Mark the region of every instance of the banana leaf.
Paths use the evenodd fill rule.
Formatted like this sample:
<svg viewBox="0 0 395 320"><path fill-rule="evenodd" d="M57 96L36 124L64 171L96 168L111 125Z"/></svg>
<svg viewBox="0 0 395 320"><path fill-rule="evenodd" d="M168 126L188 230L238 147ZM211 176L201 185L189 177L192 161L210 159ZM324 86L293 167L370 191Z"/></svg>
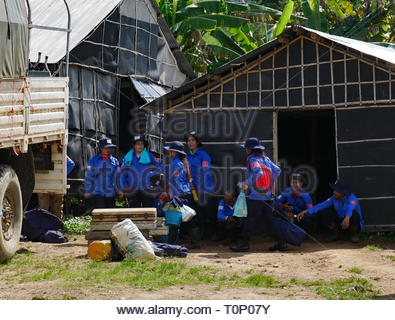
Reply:
<svg viewBox="0 0 395 320"><path fill-rule="evenodd" d="M231 38L227 35L221 30L220 29L216 29L210 33L210 35L219 41L222 46L232 50L233 51L242 55L243 54L246 52Z"/></svg>
<svg viewBox="0 0 395 320"><path fill-rule="evenodd" d="M194 29L197 30L214 30L217 25L217 21L214 19L210 19L205 17L199 16L198 17L194 17L186 19L178 23L171 27L172 32L176 34L177 35L185 34Z"/></svg>

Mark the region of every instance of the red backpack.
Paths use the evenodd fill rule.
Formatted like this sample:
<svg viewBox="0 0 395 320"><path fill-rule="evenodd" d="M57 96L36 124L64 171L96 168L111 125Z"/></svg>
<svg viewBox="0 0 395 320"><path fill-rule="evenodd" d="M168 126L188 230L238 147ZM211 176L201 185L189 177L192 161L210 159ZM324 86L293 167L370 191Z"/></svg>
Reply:
<svg viewBox="0 0 395 320"><path fill-rule="evenodd" d="M258 159L258 163L262 170L262 175L258 178L254 184L255 190L261 193L265 193L269 190L272 185L273 179L272 172L270 168L263 164L262 160ZM250 163L248 160L248 164L250 167ZM251 166L249 170L252 170Z"/></svg>

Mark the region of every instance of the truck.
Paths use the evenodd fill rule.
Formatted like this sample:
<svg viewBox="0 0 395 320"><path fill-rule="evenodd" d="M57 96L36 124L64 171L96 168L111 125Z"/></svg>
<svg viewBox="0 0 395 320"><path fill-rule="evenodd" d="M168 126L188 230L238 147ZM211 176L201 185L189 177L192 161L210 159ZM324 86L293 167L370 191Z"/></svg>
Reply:
<svg viewBox="0 0 395 320"><path fill-rule="evenodd" d="M68 132L67 128L68 112L68 77L52 77L49 71L29 73L28 69L29 28L33 27L30 21L30 10L28 1L18 0L14 2L0 0L0 40L3 44L0 48L0 262L4 262L14 255L18 247L20 239L24 212L30 200L33 193L45 193L66 194L67 188L66 168Z"/></svg>

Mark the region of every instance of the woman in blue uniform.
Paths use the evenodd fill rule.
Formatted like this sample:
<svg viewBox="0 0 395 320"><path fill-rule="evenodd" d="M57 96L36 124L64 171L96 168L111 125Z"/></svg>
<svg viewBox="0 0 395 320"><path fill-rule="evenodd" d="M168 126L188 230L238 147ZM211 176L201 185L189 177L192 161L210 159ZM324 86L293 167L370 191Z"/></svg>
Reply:
<svg viewBox="0 0 395 320"><path fill-rule="evenodd" d="M169 169L169 182L171 194L171 198L176 197L187 202L187 205L194 209L194 201L190 184L188 177L188 163L186 160L186 154L182 142L178 141L174 141L164 148L170 152L171 159L172 158ZM187 223L187 228L191 241L188 247L190 249L196 249L200 248L200 233L196 218L196 216Z"/></svg>
<svg viewBox="0 0 395 320"><path fill-rule="evenodd" d="M124 156L121 168L121 188L128 198L129 206L137 208L140 207L153 207L153 198L151 192L151 176L155 174L160 174L162 171L162 163L154 157L151 153L147 151L148 143L142 136L134 136L131 150ZM151 171L151 166L155 166L155 171Z"/></svg>
<svg viewBox="0 0 395 320"><path fill-rule="evenodd" d="M216 214L215 210L210 210L210 206L212 208L215 206L209 204L214 201L212 196L214 189L211 167L211 158L207 152L201 149L202 143L196 132L192 131L185 137L189 150L187 157L192 179L193 186L197 192L198 198L197 206L199 212L198 221L201 232L206 236L211 236L215 233L216 219Z"/></svg>
<svg viewBox="0 0 395 320"><path fill-rule="evenodd" d="M252 137L247 139L244 145L247 155L247 169L248 177L244 184L244 189L249 191L249 195L247 201L247 208L248 212L247 217L244 223L241 235L241 241L238 245L229 247L231 250L237 252L245 252L249 250L249 244L251 236L261 221L262 221L267 232L273 235L277 242L273 247L269 248L270 251L277 250L283 251L287 250L286 242L274 220L271 208L272 204L271 195L274 181L278 176L281 170L267 157L263 154L264 146L260 142L258 138Z"/></svg>
<svg viewBox="0 0 395 320"><path fill-rule="evenodd" d="M99 140L98 148L101 152L88 160L88 166L86 171L85 186L85 192L84 196L86 199L94 197L94 208L111 208L115 207L115 197L116 193L115 182L115 177L120 171L119 163L117 159L111 155L112 150L116 147L109 138L103 138ZM122 196L121 192L119 196Z"/></svg>

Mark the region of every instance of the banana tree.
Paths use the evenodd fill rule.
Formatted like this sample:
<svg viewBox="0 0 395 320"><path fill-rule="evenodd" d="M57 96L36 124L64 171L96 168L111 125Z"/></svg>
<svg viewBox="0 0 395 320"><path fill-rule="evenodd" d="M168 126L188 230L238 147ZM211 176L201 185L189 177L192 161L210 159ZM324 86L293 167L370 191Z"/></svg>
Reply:
<svg viewBox="0 0 395 320"><path fill-rule="evenodd" d="M288 22L292 19L304 19L300 17L292 15L294 1L288 0L283 12L260 4L218 0L157 0L159 7L177 40L183 52L192 65L195 71L199 74L205 73L243 54L256 48L266 42L271 40L283 31Z"/></svg>

